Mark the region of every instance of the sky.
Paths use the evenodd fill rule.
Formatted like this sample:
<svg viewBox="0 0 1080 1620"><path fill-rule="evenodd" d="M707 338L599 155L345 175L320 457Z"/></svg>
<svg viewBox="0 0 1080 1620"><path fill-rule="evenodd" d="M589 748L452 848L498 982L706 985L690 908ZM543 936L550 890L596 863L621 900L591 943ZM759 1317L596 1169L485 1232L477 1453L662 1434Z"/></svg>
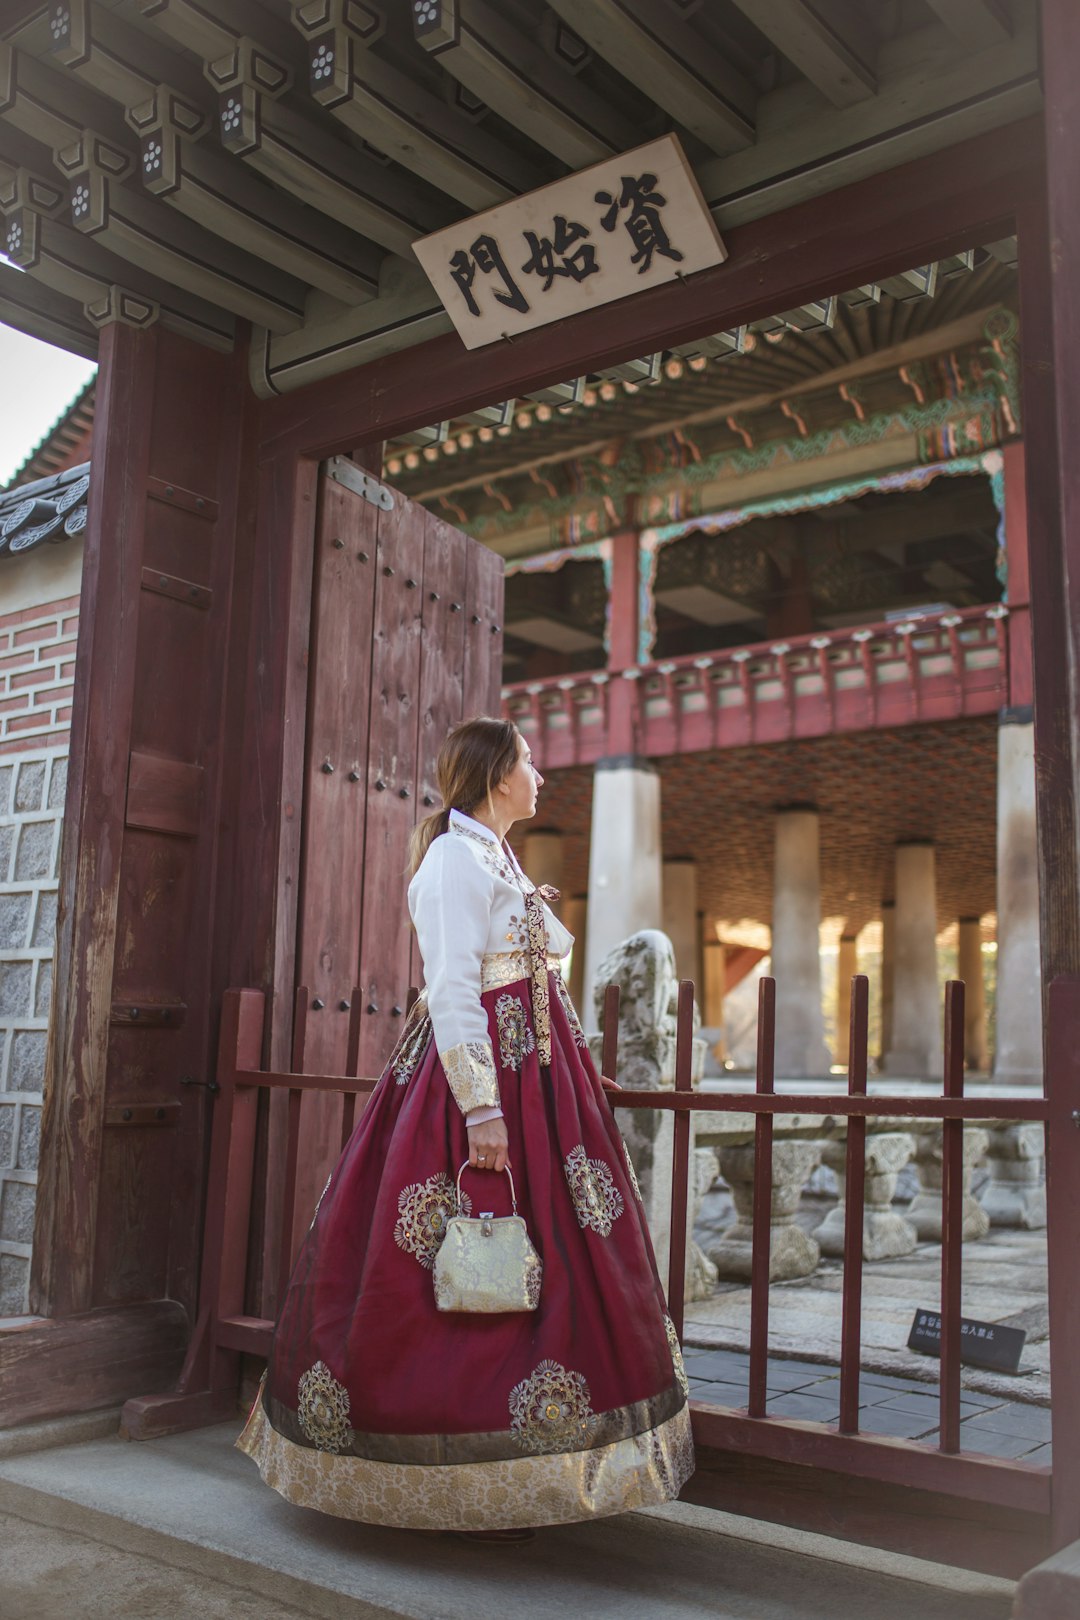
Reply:
<svg viewBox="0 0 1080 1620"><path fill-rule="evenodd" d="M4 487L21 464L77 396L96 369L94 363L51 346L0 324L0 490Z"/></svg>

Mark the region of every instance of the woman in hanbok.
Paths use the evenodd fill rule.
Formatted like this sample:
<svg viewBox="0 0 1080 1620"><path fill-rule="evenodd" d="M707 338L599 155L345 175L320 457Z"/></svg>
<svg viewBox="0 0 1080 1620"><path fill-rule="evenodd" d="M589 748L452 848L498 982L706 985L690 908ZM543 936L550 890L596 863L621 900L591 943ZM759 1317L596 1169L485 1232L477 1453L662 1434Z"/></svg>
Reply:
<svg viewBox="0 0 1080 1620"><path fill-rule="evenodd" d="M324 1192L297 1261L276 1327L266 1378L239 1444L258 1464L264 1480L289 1501L338 1516L389 1526L492 1534L619 1513L675 1498L694 1468L686 1374L657 1273L635 1174L559 970L574 940L546 904L558 896L529 882L505 839L514 823L533 816L541 780L523 737L509 721L479 717L455 728L439 753L438 779L445 809L428 817L415 832L409 900L427 984ZM511 1170L518 1207L542 1264L538 1307L496 1314L437 1310L432 1273L448 1220L458 1214L457 1178L461 1166L462 1212L509 1214Z"/></svg>

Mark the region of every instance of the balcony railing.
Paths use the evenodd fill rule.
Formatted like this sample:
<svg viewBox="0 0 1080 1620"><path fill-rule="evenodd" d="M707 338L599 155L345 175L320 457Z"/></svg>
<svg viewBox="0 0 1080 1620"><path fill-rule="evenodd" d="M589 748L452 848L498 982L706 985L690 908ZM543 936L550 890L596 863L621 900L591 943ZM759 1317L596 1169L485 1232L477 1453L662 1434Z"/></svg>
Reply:
<svg viewBox="0 0 1080 1620"><path fill-rule="evenodd" d="M591 763L608 754L608 705L613 681L633 682L634 751L655 756L953 719L994 712L1008 702L1006 607L994 605L685 656L613 672L592 672L513 684L503 689L503 710L524 731L541 770Z"/></svg>

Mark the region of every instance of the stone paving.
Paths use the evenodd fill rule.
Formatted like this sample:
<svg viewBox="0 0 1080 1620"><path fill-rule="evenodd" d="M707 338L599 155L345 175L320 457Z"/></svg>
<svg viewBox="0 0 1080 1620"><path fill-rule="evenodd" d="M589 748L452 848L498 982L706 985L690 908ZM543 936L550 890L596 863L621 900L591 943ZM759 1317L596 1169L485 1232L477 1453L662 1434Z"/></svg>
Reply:
<svg viewBox="0 0 1080 1620"><path fill-rule="evenodd" d="M961 1446L964 1451L1038 1464L1051 1462L1050 1413L1044 1407L964 1390L961 1396ZM863 1433L938 1443L938 1392L908 1378L864 1371L860 1379L860 1427ZM767 1380L769 1416L836 1424L839 1416L840 1382L838 1368L821 1362L769 1359ZM749 1355L738 1351L687 1346L685 1360L693 1399L738 1408L747 1405Z"/></svg>

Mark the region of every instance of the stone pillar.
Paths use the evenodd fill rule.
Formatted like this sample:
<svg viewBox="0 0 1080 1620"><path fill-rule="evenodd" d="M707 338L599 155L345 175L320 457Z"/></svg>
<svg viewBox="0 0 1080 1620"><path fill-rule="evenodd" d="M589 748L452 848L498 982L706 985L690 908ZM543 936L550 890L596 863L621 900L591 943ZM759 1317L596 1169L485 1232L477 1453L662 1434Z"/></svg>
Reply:
<svg viewBox="0 0 1080 1620"><path fill-rule="evenodd" d="M895 901L883 901L881 907L882 937L881 968L881 1043L879 1061L883 1067L885 1056L892 1047L895 968Z"/></svg>
<svg viewBox="0 0 1080 1620"><path fill-rule="evenodd" d="M770 1245L770 1281L781 1281L811 1275L819 1264L820 1250L817 1242L794 1221L804 1186L820 1160L824 1143L815 1139L773 1140ZM720 1277L739 1279L752 1276L752 1230L755 1145L751 1143L720 1148L720 1169L731 1190L737 1220L707 1252Z"/></svg>
<svg viewBox="0 0 1080 1620"><path fill-rule="evenodd" d="M920 1189L906 1211L907 1218L916 1228L920 1241L942 1242L943 1129L939 1123L916 1131L915 1162L919 1177ZM989 1138L987 1130L969 1125L965 1127L963 1141L963 1242L985 1238L990 1226L990 1220L983 1207L970 1192L973 1168L987 1154Z"/></svg>
<svg viewBox="0 0 1080 1620"><path fill-rule="evenodd" d="M882 1064L886 1074L915 1078L940 1077L943 1071L943 1019L937 982L935 855L932 843L904 843L896 847L894 1006L892 1040Z"/></svg>
<svg viewBox="0 0 1080 1620"><path fill-rule="evenodd" d="M562 919L575 939L567 984L571 999L580 1016L584 1015L585 1007L583 998L587 927L587 903L585 895L564 898L561 910Z"/></svg>
<svg viewBox="0 0 1080 1620"><path fill-rule="evenodd" d="M857 938L852 935L845 935L840 938L837 959L836 1034L834 1060L837 1065L847 1065L849 1058L849 1049L852 977L857 973Z"/></svg>
<svg viewBox="0 0 1080 1620"><path fill-rule="evenodd" d="M645 929L660 929L662 910L660 802L660 777L647 762L620 758L599 761L595 769L592 810L585 973L585 996L581 1008L596 1029L594 1009L598 967L604 957L631 935Z"/></svg>
<svg viewBox="0 0 1080 1620"><path fill-rule="evenodd" d="M674 951L677 979L690 978L695 981L697 999L700 1006L701 992L698 967L699 947L699 922L697 908L697 865L690 859L675 859L662 862L662 930L671 940Z"/></svg>
<svg viewBox="0 0 1080 1620"><path fill-rule="evenodd" d="M1040 1085L1042 1081L1042 1008L1033 744L1033 727L1028 710L1005 710L999 727L997 885L998 942L996 1004L996 1043L992 1079L1004 1085ZM1005 718L1015 713L1023 717L1016 723Z"/></svg>
<svg viewBox="0 0 1080 1620"><path fill-rule="evenodd" d="M1016 1122L990 1126L987 1164L989 1179L982 1189L980 1200L992 1226L1033 1230L1045 1228L1047 1221L1044 1157L1044 1127L1036 1122Z"/></svg>
<svg viewBox="0 0 1080 1620"><path fill-rule="evenodd" d="M967 1069L986 1074L989 1068L989 1056L982 954L981 923L979 917L959 919L958 976L965 984L965 1056Z"/></svg>
<svg viewBox="0 0 1080 1620"><path fill-rule="evenodd" d="M910 1160L915 1150L914 1137L904 1132L868 1133L865 1146L863 1258L868 1261L898 1257L911 1253L917 1245L918 1235L914 1225L891 1207L900 1171ZM843 1257L846 1211L846 1140L826 1141L822 1161L834 1170L840 1186L840 1200L813 1233L824 1256Z"/></svg>
<svg viewBox="0 0 1080 1620"><path fill-rule="evenodd" d="M563 882L564 860L564 843L562 831L552 829L526 832L523 843L522 864L524 871L536 885L550 885L561 891ZM561 901L553 907L557 915L564 917L564 908Z"/></svg>
<svg viewBox="0 0 1080 1620"><path fill-rule="evenodd" d="M819 933L820 925L819 816L812 806L779 809L775 818L775 855L771 953L773 974L777 982L776 1075L790 1078L828 1074L831 1061L824 1040Z"/></svg>

